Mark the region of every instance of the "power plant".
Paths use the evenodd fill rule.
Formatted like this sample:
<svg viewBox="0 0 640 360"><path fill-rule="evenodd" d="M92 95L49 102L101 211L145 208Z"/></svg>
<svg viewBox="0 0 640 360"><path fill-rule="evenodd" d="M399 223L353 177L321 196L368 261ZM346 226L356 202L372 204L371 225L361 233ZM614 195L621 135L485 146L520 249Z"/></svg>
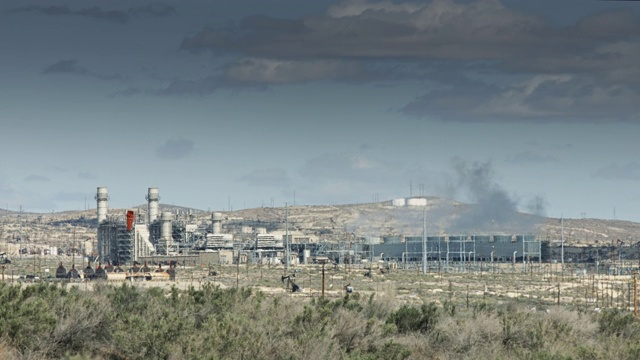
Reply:
<svg viewBox="0 0 640 360"><path fill-rule="evenodd" d="M338 264L361 264L381 260L407 264L423 263L425 268L437 268L455 269L455 265L482 262L540 262L543 258L541 241L531 234L459 235L440 234L433 237L424 230L421 236L354 237L348 240L329 241L298 231L289 232L288 227L281 228L282 224L270 224L270 233L266 228L245 223L235 229L228 223L227 232L223 230L224 215L220 212L212 212L209 221L198 221L192 214L181 211L160 210L160 194L157 187L150 187L146 196L147 204L147 215L141 214L139 209L125 211L121 214L108 215L108 204L109 196L107 187L98 187L96 193L98 225L97 238L98 260L110 264L126 264L148 260L156 262L161 259L209 255L208 261L220 264L245 263L279 264L288 263L293 264L312 263L321 259ZM426 198L393 199L392 206L426 207Z"/></svg>

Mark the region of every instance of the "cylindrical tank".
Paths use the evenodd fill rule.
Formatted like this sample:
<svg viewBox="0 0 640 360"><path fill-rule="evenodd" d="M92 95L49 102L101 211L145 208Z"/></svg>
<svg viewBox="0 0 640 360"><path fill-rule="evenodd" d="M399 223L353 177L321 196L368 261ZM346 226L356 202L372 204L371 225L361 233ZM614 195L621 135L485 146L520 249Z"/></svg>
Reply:
<svg viewBox="0 0 640 360"><path fill-rule="evenodd" d="M406 200L406 205L409 206L426 206L427 204L427 199L425 198L410 198Z"/></svg>
<svg viewBox="0 0 640 360"><path fill-rule="evenodd" d="M159 195L159 191L157 187L148 187L148 193L146 197L148 201L148 213L149 219L149 225L158 219L159 205L160 196Z"/></svg>
<svg viewBox="0 0 640 360"><path fill-rule="evenodd" d="M222 220L223 218L222 213L216 212L215 211L212 215L212 232L215 234L219 234L223 231L221 231L222 225Z"/></svg>
<svg viewBox="0 0 640 360"><path fill-rule="evenodd" d="M405 206L405 199L403 198L399 198L397 199L393 199L392 201L392 205L395 206Z"/></svg>
<svg viewBox="0 0 640 360"><path fill-rule="evenodd" d="M97 214L98 220L97 218L99 224L106 221L107 217L108 207L108 191L107 187L98 187L95 199L97 202Z"/></svg>

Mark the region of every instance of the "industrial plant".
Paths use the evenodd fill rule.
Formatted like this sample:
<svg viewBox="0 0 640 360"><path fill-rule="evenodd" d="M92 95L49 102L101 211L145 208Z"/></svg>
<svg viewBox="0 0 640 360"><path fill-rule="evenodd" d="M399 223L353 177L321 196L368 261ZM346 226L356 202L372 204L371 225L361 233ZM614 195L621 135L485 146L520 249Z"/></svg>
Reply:
<svg viewBox="0 0 640 360"><path fill-rule="evenodd" d="M276 265L283 264L288 268L292 265L314 263L327 261L337 265L366 264L381 262L403 267L422 266L424 271L436 270L454 271L465 267L496 262L526 263L539 263L543 260L542 241L533 234L427 234L426 217L422 234L393 236L347 236L330 240L296 229L290 231L287 213L283 222L271 223L235 223L227 218L220 212L211 212L205 221L189 211L160 211L160 198L159 189L155 187L148 188L146 213L139 210L126 210L120 214L109 214L108 207L109 196L107 187L98 187L96 192L98 226L97 233L97 261L112 265L139 263L149 261L154 263L174 261L178 263L204 264L225 264L244 263ZM427 198L393 199L391 206L427 207Z"/></svg>

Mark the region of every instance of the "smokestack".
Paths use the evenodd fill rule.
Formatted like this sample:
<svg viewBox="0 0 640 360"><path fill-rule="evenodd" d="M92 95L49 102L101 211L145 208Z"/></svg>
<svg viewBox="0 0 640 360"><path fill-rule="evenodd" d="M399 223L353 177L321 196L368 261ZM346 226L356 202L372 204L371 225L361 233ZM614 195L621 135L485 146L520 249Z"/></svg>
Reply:
<svg viewBox="0 0 640 360"><path fill-rule="evenodd" d="M173 214L170 212L163 212L161 215L161 237L160 241L165 247L167 253L168 253L170 245L172 245L172 226Z"/></svg>
<svg viewBox="0 0 640 360"><path fill-rule="evenodd" d="M215 211L212 215L212 232L215 234L220 234L221 232L222 218L222 213L216 212Z"/></svg>
<svg viewBox="0 0 640 360"><path fill-rule="evenodd" d="M148 200L148 217L149 215L148 223L150 224L158 219L159 205L160 195L159 197L159 192L157 187L149 187L148 190L148 194L145 199Z"/></svg>
<svg viewBox="0 0 640 360"><path fill-rule="evenodd" d="M109 199L107 187L98 187L97 192L95 196L95 200L97 201L97 216L98 224L102 223L102 222L106 221L107 217L108 207L108 199Z"/></svg>

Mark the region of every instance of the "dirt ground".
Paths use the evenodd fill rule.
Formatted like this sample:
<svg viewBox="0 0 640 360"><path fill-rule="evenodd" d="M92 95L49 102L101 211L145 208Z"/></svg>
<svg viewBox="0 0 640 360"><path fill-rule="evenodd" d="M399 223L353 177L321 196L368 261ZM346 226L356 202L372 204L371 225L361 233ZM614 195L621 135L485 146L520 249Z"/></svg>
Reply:
<svg viewBox="0 0 640 360"><path fill-rule="evenodd" d="M347 286L361 296L389 297L399 305L406 304L418 305L431 301L441 304L448 302L460 307L471 307L480 303L499 304L515 301L524 303L533 308L547 308L558 304L596 311L609 306L634 311L634 275L615 275L590 273L576 266L553 264L530 265L524 273L522 265L498 264L491 268L483 267L484 271L460 268L451 268L462 272L430 272L422 274L417 264L405 270L391 270L353 265L337 267L327 264L324 271L324 297L337 298L345 295ZM173 287L183 290L190 288L200 289L207 284L224 288L237 287L248 287L269 295L284 295L303 300L323 296L322 265L300 265L293 267L285 274L284 266L262 266L242 264L238 266L233 265L196 268L179 266L176 271L176 281L169 281L166 276L156 277L150 281L125 280L125 273L112 274L106 282L112 284L120 284L127 281L139 288L158 287L168 290ZM79 272L87 265L81 265L81 260L68 257L52 258L24 258L5 265L2 282L11 283L23 283L25 287L34 281L19 276L26 274L36 274L41 279L35 281L50 281L65 286L75 286L88 291L101 282L78 280L74 282L56 280L48 277L55 277L55 270L61 261L69 269L74 261ZM298 292L291 292L293 284L300 288ZM283 278L287 274L291 280Z"/></svg>

